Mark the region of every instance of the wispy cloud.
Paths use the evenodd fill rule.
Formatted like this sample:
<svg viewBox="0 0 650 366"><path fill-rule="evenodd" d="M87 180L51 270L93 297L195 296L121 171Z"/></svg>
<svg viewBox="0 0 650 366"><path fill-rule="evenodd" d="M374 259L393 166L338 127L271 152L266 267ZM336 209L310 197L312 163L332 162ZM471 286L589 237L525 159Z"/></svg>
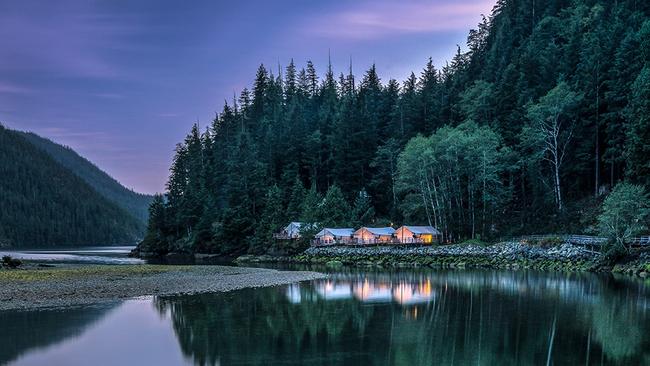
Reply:
<svg viewBox="0 0 650 366"><path fill-rule="evenodd" d="M72 0L64 0L38 7L28 2L24 4L16 3L6 7L0 14L0 49L4 49L0 64L0 71L6 72L23 71L50 74L59 77L102 78L113 78L120 75L120 68L109 58L111 51L120 48L126 35L137 34L138 29L134 20L128 17L104 16L97 14L92 2L83 2ZM56 12L56 16L51 16L51 12Z"/></svg>
<svg viewBox="0 0 650 366"><path fill-rule="evenodd" d="M0 94L4 93L7 94L30 94L34 91L33 90L29 88L23 87L22 86L6 82L0 81Z"/></svg>
<svg viewBox="0 0 650 366"><path fill-rule="evenodd" d="M439 3L429 1L425 2L368 2L354 8L331 14L325 14L317 19L313 19L304 27L314 34L339 39L354 39L358 40L380 38L390 34L431 33L441 31L467 30L468 24L476 23L480 14L485 14L489 12L494 4L494 0L473 0L459 4Z"/></svg>
<svg viewBox="0 0 650 366"><path fill-rule="evenodd" d="M47 127L36 130L38 134L45 136L54 140L64 140L79 139L83 140L90 139L105 138L109 136L106 133L98 131L82 131L56 127Z"/></svg>

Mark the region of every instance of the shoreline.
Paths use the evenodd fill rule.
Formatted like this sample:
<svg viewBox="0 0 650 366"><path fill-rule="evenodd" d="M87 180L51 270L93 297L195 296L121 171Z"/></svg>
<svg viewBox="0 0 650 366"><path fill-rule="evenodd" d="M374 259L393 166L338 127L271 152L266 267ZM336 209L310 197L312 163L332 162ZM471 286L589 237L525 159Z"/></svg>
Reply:
<svg viewBox="0 0 650 366"><path fill-rule="evenodd" d="M62 266L42 268L33 265L28 269L0 270L0 311L15 310L26 310L70 306L88 305L147 296L164 296L227 292L246 288L267 287L323 278L326 274L304 271L284 271L260 268L192 265L188 266L156 265L92 265Z"/></svg>
<svg viewBox="0 0 650 366"><path fill-rule="evenodd" d="M640 251L633 253L611 265L604 264L600 254L572 244L564 244L547 248L521 243L500 243L488 246L468 245L452 245L417 247L378 246L374 247L347 247L343 246L321 247L312 247L300 254L292 256L276 257L266 255L260 256L240 256L235 263L246 264L263 263L316 264L332 266L379 267L397 268L420 267L462 269L467 268L506 269L530 269L548 271L581 272L607 272L638 276L644 278L650 276L650 251Z"/></svg>

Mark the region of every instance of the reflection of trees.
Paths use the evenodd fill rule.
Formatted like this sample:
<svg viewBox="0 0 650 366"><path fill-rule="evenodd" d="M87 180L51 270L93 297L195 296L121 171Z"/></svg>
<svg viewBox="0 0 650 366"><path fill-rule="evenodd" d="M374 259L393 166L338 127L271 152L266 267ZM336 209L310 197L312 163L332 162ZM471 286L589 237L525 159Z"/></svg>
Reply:
<svg viewBox="0 0 650 366"><path fill-rule="evenodd" d="M647 315L650 304L643 288L633 290L636 283L610 280L598 298L600 300L593 303L589 311L582 313L585 325L593 335L594 340L600 345L606 358L624 364L648 364L650 360L650 343L646 335L649 330L648 321L643 315ZM625 297L620 296L620 292L627 293Z"/></svg>
<svg viewBox="0 0 650 366"><path fill-rule="evenodd" d="M6 364L31 350L46 347L53 344L62 342L69 338L79 336L91 325L106 315L114 305L100 305L89 307L78 307L66 309L27 311L8 311L0 312L0 365Z"/></svg>
<svg viewBox="0 0 650 366"><path fill-rule="evenodd" d="M192 357L197 364L231 364L240 362L263 365L270 364L279 355L285 355L299 361L309 359L311 364L330 364L332 355L328 350L335 352L342 342L356 342L359 347L366 324L373 315L375 309L361 306L357 303L348 301L304 301L298 305L291 304L280 287L242 291L232 294L162 298L156 299L156 305L161 313L170 312L174 328L184 354ZM303 298L314 295L306 293Z"/></svg>
<svg viewBox="0 0 650 366"><path fill-rule="evenodd" d="M398 303L403 297L393 297L392 302L364 302L359 293L327 301L323 294L323 283L304 284L288 293L286 287L248 290L229 294L157 299L156 304L161 313L169 310L182 350L199 364L261 364L287 363L323 365L337 364L410 365L452 364L457 365L517 365L562 364L642 364L650 359L650 340L643 336L650 328L647 311L647 289L628 283L588 276L518 272L426 271L334 274L328 281L339 285L346 284L360 292L389 287L393 293L412 288L424 293L423 282L436 294L428 301L403 306Z"/></svg>

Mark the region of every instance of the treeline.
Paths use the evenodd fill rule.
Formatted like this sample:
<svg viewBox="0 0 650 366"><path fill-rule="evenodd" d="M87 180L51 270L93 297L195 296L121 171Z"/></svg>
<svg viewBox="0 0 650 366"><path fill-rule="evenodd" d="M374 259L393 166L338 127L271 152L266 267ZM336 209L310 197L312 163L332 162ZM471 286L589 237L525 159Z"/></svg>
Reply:
<svg viewBox="0 0 650 366"><path fill-rule="evenodd" d="M144 228L142 223L102 196L76 175L58 163L44 151L35 146L17 132L6 129L0 125L0 247L41 247L62 245L73 246L77 245L120 244L132 243L140 238Z"/></svg>
<svg viewBox="0 0 650 366"><path fill-rule="evenodd" d="M237 100L227 102L210 127L202 132L195 125L183 143L178 144L165 196L157 198L152 205L148 234L141 247L162 252L180 250L225 253L268 250L270 234L291 219L338 225L406 223L438 225L448 240L553 231L583 231L594 225L601 199L614 185L624 180L647 186L650 182L650 29L650 3L632 0L611 2L602 0L499 0L493 10L468 36L467 53L459 51L441 70L435 68L431 59L417 76L414 72L403 84L395 80L380 81L374 65L358 80L350 70L337 76L329 65L322 80L311 62L299 69L292 61L281 73L259 66L252 89L244 89Z"/></svg>

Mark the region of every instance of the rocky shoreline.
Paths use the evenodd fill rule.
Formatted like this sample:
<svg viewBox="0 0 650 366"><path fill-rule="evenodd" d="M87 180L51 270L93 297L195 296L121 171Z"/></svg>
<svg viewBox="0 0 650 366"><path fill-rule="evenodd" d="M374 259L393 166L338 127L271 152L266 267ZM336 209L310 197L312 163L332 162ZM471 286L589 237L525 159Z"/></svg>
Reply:
<svg viewBox="0 0 650 366"><path fill-rule="evenodd" d="M274 286L321 278L326 276L317 272L297 271L280 271L271 269L217 266L123 265L81 265L43 268L32 267L28 269L0 270L0 310L30 309L92 304L144 296L163 295L175 295L223 292L245 288Z"/></svg>
<svg viewBox="0 0 650 366"><path fill-rule="evenodd" d="M336 246L330 247L313 247L298 255L287 257L257 256L243 256L236 259L237 263L278 263L342 265L359 266L403 267L464 268L527 269L558 271L584 271L621 273L645 277L650 274L650 251L634 253L613 265L605 264L600 254L580 246L565 243L547 248L523 243L507 242L487 246L473 245L449 245L426 247L401 247L397 246L359 247Z"/></svg>

